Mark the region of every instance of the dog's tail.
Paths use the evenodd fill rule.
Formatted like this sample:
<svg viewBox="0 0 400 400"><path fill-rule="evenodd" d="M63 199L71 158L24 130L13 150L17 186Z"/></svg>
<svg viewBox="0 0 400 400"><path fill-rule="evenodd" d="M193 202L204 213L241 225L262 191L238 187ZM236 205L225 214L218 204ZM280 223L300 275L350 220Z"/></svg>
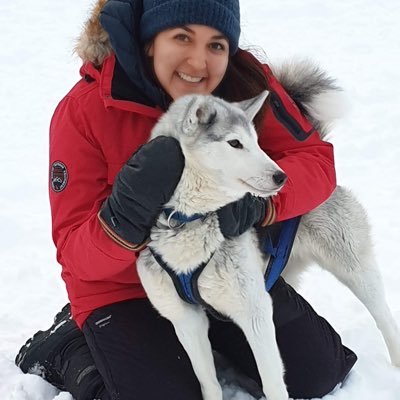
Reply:
<svg viewBox="0 0 400 400"><path fill-rule="evenodd" d="M345 97L341 88L337 86L335 79L330 77L316 65L308 59L287 61L279 66L271 66L274 75L278 79L289 95L306 115L310 121L318 131L323 139L328 135L333 122L340 117L342 117L349 108L349 104Z"/></svg>

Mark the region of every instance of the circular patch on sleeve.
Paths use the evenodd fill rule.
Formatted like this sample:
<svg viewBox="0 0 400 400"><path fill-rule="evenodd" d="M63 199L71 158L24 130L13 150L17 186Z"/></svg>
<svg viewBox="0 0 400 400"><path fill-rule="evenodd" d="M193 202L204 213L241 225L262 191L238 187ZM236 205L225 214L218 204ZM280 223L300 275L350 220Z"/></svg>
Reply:
<svg viewBox="0 0 400 400"><path fill-rule="evenodd" d="M52 164L50 174L50 179L51 187L54 192L60 192L64 190L67 184L68 180L68 173L65 164L59 161L57 161Z"/></svg>

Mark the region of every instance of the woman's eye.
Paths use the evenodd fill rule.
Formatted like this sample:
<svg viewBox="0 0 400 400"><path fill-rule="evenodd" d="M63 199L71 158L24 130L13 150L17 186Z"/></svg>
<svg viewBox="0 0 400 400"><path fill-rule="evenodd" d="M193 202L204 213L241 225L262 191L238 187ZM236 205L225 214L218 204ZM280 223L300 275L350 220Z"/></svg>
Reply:
<svg viewBox="0 0 400 400"><path fill-rule="evenodd" d="M189 41L189 37L187 35L183 34L177 34L174 38L180 41Z"/></svg>
<svg viewBox="0 0 400 400"><path fill-rule="evenodd" d="M225 45L221 43L217 42L213 43L211 43L210 46L213 50L222 51L226 50L225 49Z"/></svg>
<svg viewBox="0 0 400 400"><path fill-rule="evenodd" d="M243 149L243 146L239 140L232 140L228 141L228 144L232 147L238 149Z"/></svg>

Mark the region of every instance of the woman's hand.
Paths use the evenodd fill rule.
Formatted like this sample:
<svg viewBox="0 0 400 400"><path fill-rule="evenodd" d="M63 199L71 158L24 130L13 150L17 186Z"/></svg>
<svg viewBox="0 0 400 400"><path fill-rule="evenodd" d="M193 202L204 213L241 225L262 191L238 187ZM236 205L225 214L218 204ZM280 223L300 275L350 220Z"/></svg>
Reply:
<svg viewBox="0 0 400 400"><path fill-rule="evenodd" d="M229 204L217 210L218 218L221 232L225 238L236 237L242 234L252 227L255 226L265 226L274 222L275 214L272 203L269 199L265 199L251 195L249 192L244 197L237 201Z"/></svg>
<svg viewBox="0 0 400 400"><path fill-rule="evenodd" d="M106 200L99 214L100 221L107 234L124 247L134 250L146 240L163 206L171 197L180 179L185 163L184 157L179 144L177 140L170 137L160 136L139 148L132 156L118 174L114 183L112 193Z"/></svg>

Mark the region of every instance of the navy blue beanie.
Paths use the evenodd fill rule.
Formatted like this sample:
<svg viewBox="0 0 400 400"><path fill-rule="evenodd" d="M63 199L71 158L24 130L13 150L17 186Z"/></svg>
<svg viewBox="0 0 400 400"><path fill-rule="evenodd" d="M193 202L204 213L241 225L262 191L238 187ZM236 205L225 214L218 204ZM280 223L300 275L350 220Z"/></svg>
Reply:
<svg viewBox="0 0 400 400"><path fill-rule="evenodd" d="M206 25L218 30L228 39L230 46L230 54L237 52L240 33L240 13L239 0L143 0L143 13L140 24L140 30L141 40L144 44L152 39L163 30L180 26L191 24L195 24Z"/></svg>

